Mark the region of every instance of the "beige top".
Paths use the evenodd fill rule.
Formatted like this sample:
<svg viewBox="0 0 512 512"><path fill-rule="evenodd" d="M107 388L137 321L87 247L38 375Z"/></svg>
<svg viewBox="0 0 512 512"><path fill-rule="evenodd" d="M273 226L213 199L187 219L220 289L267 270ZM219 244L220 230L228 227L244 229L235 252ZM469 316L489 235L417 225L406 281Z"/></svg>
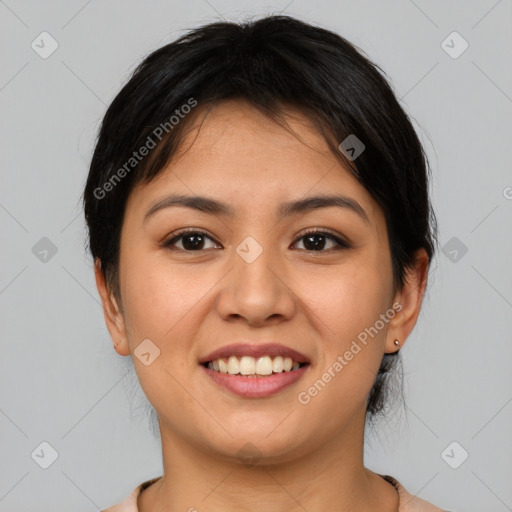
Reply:
<svg viewBox="0 0 512 512"><path fill-rule="evenodd" d="M433 505L428 502L410 494L396 479L387 475L380 475L395 487L399 496L399 512L447 512ZM120 503L104 510L101 512L138 512L137 500L140 493L161 477L158 477L141 484L136 488Z"/></svg>

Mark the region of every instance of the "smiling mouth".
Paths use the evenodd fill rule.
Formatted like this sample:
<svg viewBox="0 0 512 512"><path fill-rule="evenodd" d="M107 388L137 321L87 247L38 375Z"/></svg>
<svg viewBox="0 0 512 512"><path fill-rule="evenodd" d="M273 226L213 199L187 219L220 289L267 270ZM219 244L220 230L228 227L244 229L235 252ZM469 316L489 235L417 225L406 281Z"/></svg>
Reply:
<svg viewBox="0 0 512 512"><path fill-rule="evenodd" d="M204 367L215 372L252 378L261 377L266 377L277 374L293 372L304 366L306 366L310 363L303 363L295 361L288 357L276 356L275 357L267 356L256 358L245 356L239 357L231 356L228 358L222 358L202 363Z"/></svg>

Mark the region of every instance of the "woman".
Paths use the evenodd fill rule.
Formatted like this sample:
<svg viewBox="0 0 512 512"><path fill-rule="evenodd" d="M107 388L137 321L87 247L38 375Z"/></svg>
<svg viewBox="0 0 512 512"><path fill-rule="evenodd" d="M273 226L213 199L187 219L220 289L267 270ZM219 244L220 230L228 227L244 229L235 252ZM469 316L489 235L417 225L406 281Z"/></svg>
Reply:
<svg viewBox="0 0 512 512"><path fill-rule="evenodd" d="M84 193L84 205L98 289L115 350L124 357L130 354L142 389L157 413L162 443L164 474L137 487L123 502L106 510L129 512L265 510L284 511L440 511L434 506L409 494L396 479L370 471L363 464L364 425L387 412L390 381L402 347L417 321L436 244L436 223L428 192L428 162L414 129L379 69L339 35L286 16L271 16L248 23L215 23L196 29L147 57L111 104L103 120Z"/></svg>

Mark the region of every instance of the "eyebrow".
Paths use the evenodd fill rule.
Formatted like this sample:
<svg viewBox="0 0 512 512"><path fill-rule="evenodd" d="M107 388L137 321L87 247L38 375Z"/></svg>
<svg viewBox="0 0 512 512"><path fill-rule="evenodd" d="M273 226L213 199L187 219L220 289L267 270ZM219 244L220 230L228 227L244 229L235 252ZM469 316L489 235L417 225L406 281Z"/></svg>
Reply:
<svg viewBox="0 0 512 512"><path fill-rule="evenodd" d="M299 213L304 213L313 210L329 207L338 207L348 209L352 211L362 218L366 223L370 223L369 218L362 206L354 199L341 195L331 195L322 194L282 203L277 210L277 214L281 216L286 216ZM146 213L144 217L144 221L157 212L163 209L174 207L184 207L191 208L204 213L229 217L234 216L235 212L232 206L214 199L203 196L171 195L159 201L150 208Z"/></svg>

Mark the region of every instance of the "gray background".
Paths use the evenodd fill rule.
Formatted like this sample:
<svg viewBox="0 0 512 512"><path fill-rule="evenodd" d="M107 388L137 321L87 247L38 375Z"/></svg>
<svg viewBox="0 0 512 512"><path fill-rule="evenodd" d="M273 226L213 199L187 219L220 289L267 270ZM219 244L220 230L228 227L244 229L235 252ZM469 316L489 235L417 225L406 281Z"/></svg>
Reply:
<svg viewBox="0 0 512 512"><path fill-rule="evenodd" d="M447 254L439 253L419 322L403 350L408 407L368 438L365 462L371 469L397 477L409 491L452 511L512 511L512 299L511 174L510 157L512 98L511 50L512 0L444 1L276 1L272 3L224 0L152 1L28 1L0 0L0 96L2 133L0 211L2 238L0 277L1 336L0 383L0 511L93 511L117 502L142 481L161 474L160 442L150 434L147 403L130 369L131 361L113 352L95 287L91 260L84 250L85 230L79 201L99 123L106 108L137 63L148 53L204 22L283 12L336 31L363 49L385 70L427 149L434 175L433 198L440 224L440 241ZM455 59L441 43L456 30L470 46ZM58 49L45 60L31 48L33 40L48 52L50 41L39 36L45 30L58 42ZM59 456L47 470L39 466L52 457L43 440L54 448ZM462 41L450 38L451 53L461 50ZM461 463L465 449L470 456L456 470L449 466Z"/></svg>

